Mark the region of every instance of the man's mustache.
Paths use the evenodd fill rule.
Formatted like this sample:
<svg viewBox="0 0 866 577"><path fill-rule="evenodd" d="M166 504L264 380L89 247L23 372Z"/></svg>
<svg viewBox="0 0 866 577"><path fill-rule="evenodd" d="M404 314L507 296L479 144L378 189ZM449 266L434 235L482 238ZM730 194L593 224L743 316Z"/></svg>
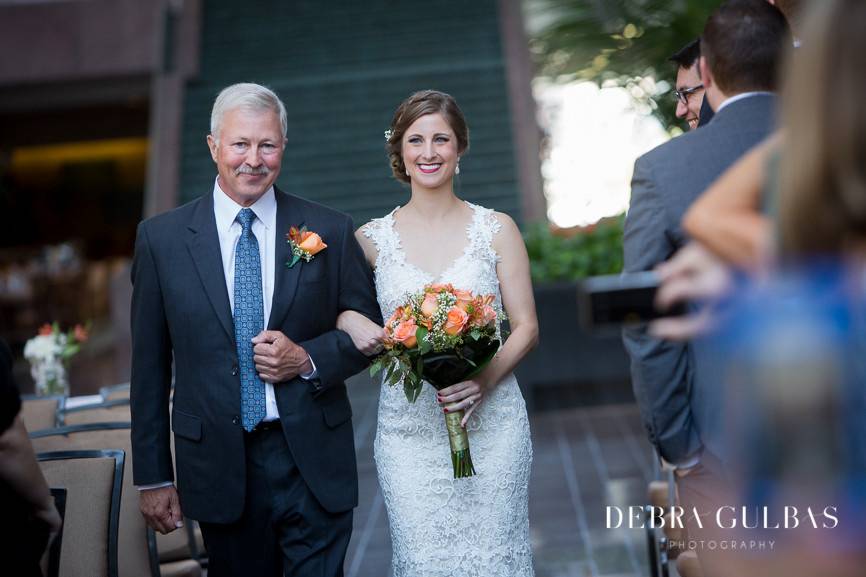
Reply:
<svg viewBox="0 0 866 577"><path fill-rule="evenodd" d="M254 168L247 165L243 165L235 170L235 176L242 174L253 175L261 175L266 176L270 174L270 169L265 166Z"/></svg>

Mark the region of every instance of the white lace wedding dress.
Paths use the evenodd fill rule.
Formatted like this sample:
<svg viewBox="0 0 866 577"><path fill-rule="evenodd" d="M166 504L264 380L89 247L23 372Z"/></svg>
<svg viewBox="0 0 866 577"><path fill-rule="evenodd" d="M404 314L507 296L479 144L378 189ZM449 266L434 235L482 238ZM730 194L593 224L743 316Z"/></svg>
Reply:
<svg viewBox="0 0 866 577"><path fill-rule="evenodd" d="M467 428L476 476L454 480L443 411L436 402L434 388L426 383L414 405L408 402L401 386L382 385L374 450L379 478L389 518L393 550L394 577L528 577L533 575L528 520L528 489L532 452L526 405L512 373L493 389L470 418ZM393 212L364 226L363 232L379 249L375 269L375 282L383 318L388 318L408 293L417 292L427 283L442 282L480 294L494 294L501 301L496 266L499 258L490 244L500 225L491 210L470 204L475 215L467 228L468 243L463 253L437 278L407 261L394 225Z"/></svg>

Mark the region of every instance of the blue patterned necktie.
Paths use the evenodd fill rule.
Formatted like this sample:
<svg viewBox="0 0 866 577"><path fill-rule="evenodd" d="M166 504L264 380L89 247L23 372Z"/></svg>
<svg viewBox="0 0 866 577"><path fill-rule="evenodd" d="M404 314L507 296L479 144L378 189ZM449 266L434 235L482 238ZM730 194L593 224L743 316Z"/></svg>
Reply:
<svg viewBox="0 0 866 577"><path fill-rule="evenodd" d="M234 287L234 318L235 336L239 362L241 383L241 408L242 424L245 430L251 431L266 415L265 395L265 386L256 371L253 358L253 345L251 340L263 330L264 322L261 260L257 240L252 231L252 223L256 216L250 208L242 208L235 219L242 225L242 232L237 243L235 264Z"/></svg>

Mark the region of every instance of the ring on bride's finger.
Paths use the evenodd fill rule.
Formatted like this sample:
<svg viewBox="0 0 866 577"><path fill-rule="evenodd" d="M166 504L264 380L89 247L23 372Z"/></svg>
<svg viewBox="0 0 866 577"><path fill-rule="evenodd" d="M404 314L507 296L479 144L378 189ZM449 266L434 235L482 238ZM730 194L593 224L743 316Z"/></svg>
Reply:
<svg viewBox="0 0 866 577"><path fill-rule="evenodd" d="M471 398L467 398L469 406L473 406L474 404L474 400Z"/></svg>

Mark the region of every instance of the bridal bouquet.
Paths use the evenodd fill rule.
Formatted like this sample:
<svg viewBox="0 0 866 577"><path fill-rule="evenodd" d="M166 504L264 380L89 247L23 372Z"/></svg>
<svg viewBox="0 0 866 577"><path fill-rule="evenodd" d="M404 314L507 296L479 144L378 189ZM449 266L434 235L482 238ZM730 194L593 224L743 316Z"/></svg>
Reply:
<svg viewBox="0 0 866 577"><path fill-rule="evenodd" d="M430 284L418 293L407 296L404 304L397 309L384 325L386 340L384 344L385 351L371 366L371 376L384 370L386 383L393 386L402 383L407 399L412 403L419 397L424 380L440 390L475 376L488 364L499 348L496 327L503 314L495 305L493 295L474 295L469 291L456 289L449 284ZM460 425L465 413L461 410L444 415L451 449L454 479L475 475L470 453L467 433Z"/></svg>
<svg viewBox="0 0 866 577"><path fill-rule="evenodd" d="M65 333L61 331L57 322L50 325L45 323L39 330L38 335L28 340L24 349L24 355L31 366L31 375L34 380L36 393L40 395L50 395L57 394L68 395L67 363L80 349L81 344L88 339L88 330L81 325L77 325L71 330Z"/></svg>

